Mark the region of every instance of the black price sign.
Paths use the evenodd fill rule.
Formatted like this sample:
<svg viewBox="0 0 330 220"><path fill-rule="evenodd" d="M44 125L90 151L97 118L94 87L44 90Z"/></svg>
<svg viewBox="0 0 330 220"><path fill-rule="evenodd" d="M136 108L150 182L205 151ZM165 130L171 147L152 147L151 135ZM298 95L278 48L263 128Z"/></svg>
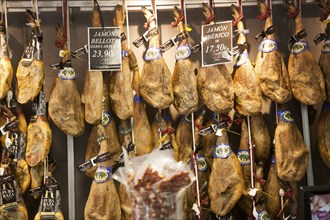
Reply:
<svg viewBox="0 0 330 220"><path fill-rule="evenodd" d="M121 38L120 31L119 27L88 27L88 47L89 71L117 71L121 70L122 66Z"/></svg>
<svg viewBox="0 0 330 220"><path fill-rule="evenodd" d="M202 67L221 64L228 63L232 62L232 21L226 21L224 22L219 22L215 24L205 25L202 26Z"/></svg>

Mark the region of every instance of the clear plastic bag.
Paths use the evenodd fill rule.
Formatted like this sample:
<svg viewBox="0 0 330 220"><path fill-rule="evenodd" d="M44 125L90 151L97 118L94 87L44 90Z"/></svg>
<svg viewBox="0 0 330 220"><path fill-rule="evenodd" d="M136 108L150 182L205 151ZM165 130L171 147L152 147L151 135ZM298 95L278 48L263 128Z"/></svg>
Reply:
<svg viewBox="0 0 330 220"><path fill-rule="evenodd" d="M125 152L124 155L125 166L120 168L113 174L113 178L123 184L131 198L133 217L135 219L143 220L162 219L183 219L183 199L186 189L195 181L195 177L189 166L185 163L176 161L173 156L173 150L154 150L149 154L134 158L130 160Z"/></svg>

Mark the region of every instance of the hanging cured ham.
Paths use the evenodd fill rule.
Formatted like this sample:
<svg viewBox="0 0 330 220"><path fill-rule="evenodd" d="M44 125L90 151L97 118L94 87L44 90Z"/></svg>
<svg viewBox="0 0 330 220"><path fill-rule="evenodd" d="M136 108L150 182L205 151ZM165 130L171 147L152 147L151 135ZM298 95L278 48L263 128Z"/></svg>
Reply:
<svg viewBox="0 0 330 220"><path fill-rule="evenodd" d="M266 193L271 196L267 197L266 205L266 209L272 219L276 219L281 210L280 196L279 191L280 193L280 189L283 189L283 193L285 188L284 187L281 181L277 176L276 167L276 160L274 155L272 155L270 169L268 173L268 175L266 183ZM288 207L287 206L285 210L286 212Z"/></svg>
<svg viewBox="0 0 330 220"><path fill-rule="evenodd" d="M251 135L252 141L255 146L254 151L254 155L256 163L262 162L263 164L267 164L268 159L270 154L271 141L269 132L267 126L267 125L261 113L256 114L250 117L251 129Z"/></svg>
<svg viewBox="0 0 330 220"><path fill-rule="evenodd" d="M76 74L71 66L70 53L68 53L68 46L65 37L62 32L59 26L56 26L56 30L57 44L63 52L60 64L61 68L56 78L52 89L50 94L49 103L49 115L52 120L59 129L65 133L74 136L81 136L84 132L84 110L78 90L77 85L75 80Z"/></svg>
<svg viewBox="0 0 330 220"><path fill-rule="evenodd" d="M16 86L16 98L19 103L24 104L35 99L38 95L41 90L44 79L45 74L44 69L44 65L42 59L42 34L40 28L40 21L38 21L36 17L36 13L29 10L27 10L28 24L30 24L32 28L31 36L30 37L29 42L23 54L21 61L19 62L16 74L17 81Z"/></svg>
<svg viewBox="0 0 330 220"><path fill-rule="evenodd" d="M203 103L212 111L218 113L227 113L233 108L234 104L234 92L233 88L231 75L225 65L218 65L216 66L201 67L197 76L197 81L199 96ZM203 12L207 20L212 24L214 23L213 10L207 4L203 3Z"/></svg>
<svg viewBox="0 0 330 220"><path fill-rule="evenodd" d="M153 28L156 28L156 23L155 18L151 12L143 6L142 11L147 21L148 30L151 37L149 40L149 46L144 58L145 60L141 76L141 81L139 87L139 92L143 99L150 105L155 108L160 109L164 109L168 107L172 104L174 98L173 94L172 77L171 73L165 62L163 57L159 48L159 35L158 31Z"/></svg>
<svg viewBox="0 0 330 220"><path fill-rule="evenodd" d="M303 26L300 14L298 9L294 7L291 3L289 6L289 13L294 20L295 29L294 32L294 37L292 37L289 43L291 44L290 53L288 64L289 75L291 83L292 93L295 98L302 103L308 105L315 105L321 103L325 100L326 96L325 91L325 83L322 72L320 68L312 54L309 49L306 39L307 34Z"/></svg>
<svg viewBox="0 0 330 220"><path fill-rule="evenodd" d="M275 35L275 31L272 20L270 16L270 10L264 2L258 1L261 14L258 18L266 20L263 31L259 36L258 34L259 40L262 40L259 46L259 51L257 56L256 61L255 71L260 82L260 86L263 94L269 98L273 101L279 103L285 103L289 101L292 97L291 92L291 87L289 78L288 71L281 55L277 48L276 38Z"/></svg>
<svg viewBox="0 0 330 220"><path fill-rule="evenodd" d="M181 119L177 127L176 132L176 141L178 145L178 161L182 161L186 163L190 162L193 148L192 147L192 130L191 115L181 115Z"/></svg>
<svg viewBox="0 0 330 220"><path fill-rule="evenodd" d="M318 147L320 154L321 158L328 168L329 170L330 168L330 103L325 103L323 106L319 119L318 126L317 134L318 142Z"/></svg>
<svg viewBox="0 0 330 220"><path fill-rule="evenodd" d="M181 41L179 41L175 57L176 59L172 80L173 84L174 98L173 104L180 114L189 114L197 110L198 106L198 102L197 81L196 77L191 60L189 59L190 53L191 55L189 40L185 28L184 20L184 16L183 12L176 7L174 7L173 11L175 22L172 23L172 26L177 26L177 29L180 33L185 35Z"/></svg>
<svg viewBox="0 0 330 220"><path fill-rule="evenodd" d="M98 124L101 120L102 115L102 111L103 85L103 75L101 71L86 71L85 81L81 97L81 100L84 105L85 109L85 119L87 123L92 124ZM97 0L93 0L94 5L92 15L92 27L103 27L101 14L99 6Z"/></svg>
<svg viewBox="0 0 330 220"><path fill-rule="evenodd" d="M212 168L212 167L214 156L214 150L216 146L217 137L215 133L216 132L211 132L211 133L206 135L202 137L202 146L205 157L208 165L211 170ZM214 113L213 112L211 116L209 119L204 126L209 127L212 125L219 124L219 121L218 114Z"/></svg>
<svg viewBox="0 0 330 220"><path fill-rule="evenodd" d="M115 121L113 116L110 112L110 106L107 86L109 81L108 79L109 77L104 72L104 81L103 90L104 88L103 94L104 100L103 104L102 119L101 123L105 130L107 138L107 146L109 147L108 152L110 153L111 157L109 161L112 167L116 159L120 154L122 150L118 139L118 135ZM91 130L89 136L87 143L86 151L85 156L85 161L89 160L94 157L98 155L100 149L100 145L98 144L97 140L99 136L98 133L98 129L97 129L99 125L94 125ZM96 166L85 171L86 175L94 179L94 177Z"/></svg>
<svg viewBox="0 0 330 220"><path fill-rule="evenodd" d="M281 180L289 182L301 180L304 176L306 172L308 164L309 154L308 150L305 144L302 136L296 124L295 123L290 111L283 106L281 106L277 113L279 120L278 124L275 131L275 147L276 167L278 176Z"/></svg>
<svg viewBox="0 0 330 220"><path fill-rule="evenodd" d="M52 141L52 131L49 125L47 118L47 112L45 98L42 91L39 96L39 102L34 110L34 114L31 117L30 122L28 126L27 133L26 158L26 161L30 167L34 167L40 164L42 164L48 155Z"/></svg>
<svg viewBox="0 0 330 220"><path fill-rule="evenodd" d="M84 217L86 220L95 219L108 219L119 220L121 215L120 203L119 198L114 183L114 181L111 177L111 169L109 161L98 163L97 168L94 179L91 186L89 195L85 206ZM107 146L107 140L100 141L100 148L99 155L108 152L109 146ZM105 130L102 125L98 125L97 129L98 131L99 138L106 136Z"/></svg>
<svg viewBox="0 0 330 220"><path fill-rule="evenodd" d="M211 210L216 214L220 216L224 216L228 214L238 201L242 194L244 186L244 182L242 170L240 163L235 154L230 147L228 139L226 130L222 129L220 134L217 137L216 146L214 150L214 158L211 172L209 182L208 191L210 198L211 206Z"/></svg>
<svg viewBox="0 0 330 220"><path fill-rule="evenodd" d="M234 24L237 24L237 27L239 35L237 42L237 45L239 49L239 52L236 58L233 71L233 84L235 96L235 110L239 113L246 116L257 114L261 111L262 103L262 94L259 81L250 60L248 56L246 38L244 31L243 16L240 11L239 8L234 5L231 5L232 15L234 19Z"/></svg>
<svg viewBox="0 0 330 220"><path fill-rule="evenodd" d="M6 28L3 20L1 20L0 23L0 99L1 99L5 98L11 87L13 74L13 70L10 58L9 58L7 42L6 33Z"/></svg>
<svg viewBox="0 0 330 220"><path fill-rule="evenodd" d="M121 41L122 55L122 71L116 71L111 73L110 85L109 90L109 94L111 101L111 105L114 112L118 117L119 119L124 120L128 118L133 116L133 111L134 107L133 100L132 79L132 74L129 62L128 53L131 53L128 48L127 43L127 39ZM124 33L125 9L120 5L116 5L115 10L114 22L115 26L120 28L121 33Z"/></svg>
<svg viewBox="0 0 330 220"><path fill-rule="evenodd" d="M326 95L327 99L325 100L328 102L330 102L330 24L328 24L326 30L327 39L326 40L323 46L319 60L319 65L323 73L324 79L325 79L326 89L327 94Z"/></svg>

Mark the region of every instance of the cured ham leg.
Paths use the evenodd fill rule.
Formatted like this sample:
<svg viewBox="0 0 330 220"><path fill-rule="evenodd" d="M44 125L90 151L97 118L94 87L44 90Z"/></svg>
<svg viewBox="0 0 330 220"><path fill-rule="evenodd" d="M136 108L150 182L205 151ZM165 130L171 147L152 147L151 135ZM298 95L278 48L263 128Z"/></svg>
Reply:
<svg viewBox="0 0 330 220"><path fill-rule="evenodd" d="M256 163L259 164L260 161L264 164L266 164L268 160L270 153L271 142L269 133L266 122L265 122L261 113L256 114L250 117L252 141L255 145L254 151L255 155L254 155Z"/></svg>
<svg viewBox="0 0 330 220"><path fill-rule="evenodd" d="M128 118L133 116L134 106L133 102L132 77L132 73L130 67L129 60L128 56L129 50L127 46L127 40L123 40L121 44L122 52L123 55L122 60L122 71L116 71L111 73L110 85L109 90L109 94L111 101L111 105L114 112L117 115L119 119L124 120ZM116 5L115 10L114 22L115 26L120 28L121 33L124 33L125 9L120 5Z"/></svg>
<svg viewBox="0 0 330 220"><path fill-rule="evenodd" d="M293 96L299 101L304 104L309 105L315 105L321 103L326 99L325 88L325 83L323 75L321 70L315 59L309 49L305 38L307 34L304 33L304 29L301 18L300 13L295 13L297 9L293 5L289 5L289 12L294 19L295 28L294 35L299 39L292 46L290 56L289 55L288 68L289 74Z"/></svg>
<svg viewBox="0 0 330 220"><path fill-rule="evenodd" d="M40 21L37 21L35 12L27 10L28 23L32 25L32 31L28 46L27 47L20 62L19 62L16 74L17 81L16 86L16 94L17 100L20 104L24 104L35 99L38 95L41 90L45 75L44 69L44 65L42 59L42 53L41 49L42 45L42 34L40 28ZM34 53L32 55L30 51L33 48Z"/></svg>
<svg viewBox="0 0 330 220"><path fill-rule="evenodd" d="M0 99L1 99L5 98L11 87L13 74L13 70L12 66L11 61L8 54L8 49L6 35L6 29L3 20L1 20L0 23Z"/></svg>
<svg viewBox="0 0 330 220"><path fill-rule="evenodd" d="M326 91L326 97L327 97L326 101L329 102L330 102L330 25L328 22L326 30L327 38L323 46L319 60L319 65L323 73L324 79L325 79Z"/></svg>
<svg viewBox="0 0 330 220"><path fill-rule="evenodd" d="M240 11L239 13L239 8L234 5L231 5L232 14L234 19L237 24L237 28L239 33L240 33L237 41L237 45L242 48L239 53L234 65L233 76L233 82L235 97L235 110L239 113L243 115L248 116L256 114L261 111L262 103L262 93L260 87L260 83L249 58L246 46L246 38L244 34L244 25L242 21Z"/></svg>
<svg viewBox="0 0 330 220"><path fill-rule="evenodd" d="M95 219L108 219L119 220L121 215L120 204L119 197L116 190L113 179L111 177L111 173L109 160L98 164L94 180L91 186L89 195L85 207L84 213L84 217L86 220ZM100 149L99 154L102 154L108 152L109 147L107 146L107 142L104 140L100 142ZM106 136L105 129L101 124L97 126L99 137L103 137Z"/></svg>
<svg viewBox="0 0 330 220"><path fill-rule="evenodd" d="M212 166L209 182L208 190L210 198L211 206L211 210L216 214L220 216L224 216L228 214L238 201L242 194L244 186L244 182L242 170L240 163L237 158L234 152L230 148L226 130L222 129L221 135L217 137L216 145L214 152L215 157Z"/></svg>
<svg viewBox="0 0 330 220"><path fill-rule="evenodd" d="M258 1L261 15L265 21L264 29L263 31L264 35L260 36L263 40L259 46L259 51L257 55L256 62L255 71L260 82L260 86L263 94L269 98L273 101L279 103L285 103L292 99L290 80L289 79L288 71L281 55L277 48L276 38L273 30L273 23L271 18L269 15L269 10L265 4L265 3Z"/></svg>
<svg viewBox="0 0 330 220"><path fill-rule="evenodd" d="M330 168L330 103L325 103L321 112L319 119L317 134L318 142L318 147L320 154L321 158L328 168L329 170Z"/></svg>
<svg viewBox="0 0 330 220"><path fill-rule="evenodd" d="M143 99L150 105L155 108L160 109L164 109L168 107L172 104L174 98L173 91L172 80L172 76L169 69L166 64L161 54L159 47L159 32L154 32L149 40L149 47L146 53L145 60L141 76L141 81L139 87L139 92ZM152 13L143 6L142 11L149 24L149 31L156 27L156 23Z"/></svg>
<svg viewBox="0 0 330 220"><path fill-rule="evenodd" d="M83 104L84 102L85 112L85 119L87 123L92 124L96 124L101 121L102 113L102 109L103 87L103 75L101 71L86 71L85 81L81 98ZM92 16L92 27L103 27L100 9L97 0L93 0L94 4Z"/></svg>
<svg viewBox="0 0 330 220"><path fill-rule="evenodd" d="M137 64L137 62L134 69L133 82L133 88L135 92L134 101L134 133L135 139L136 155L138 156L146 154L146 153L150 153L154 147L154 143L152 131L147 115L146 111L146 107L142 99L139 95L139 89L138 91L140 80L139 70ZM131 54L135 57L132 59L136 61L135 54Z"/></svg>
<svg viewBox="0 0 330 220"><path fill-rule="evenodd" d="M211 170L212 168L212 167L214 156L214 150L216 146L217 137L215 134L215 132L211 132L211 133L207 135L202 137L202 146L205 157L208 165ZM212 115L205 125L207 127L211 126L213 124L217 124L219 123L217 117L216 118L217 114L216 113L212 113Z"/></svg>
<svg viewBox="0 0 330 220"><path fill-rule="evenodd" d="M50 94L49 105L49 115L52 120L57 127L62 131L67 134L74 136L81 136L84 132L84 110L78 90L77 85L75 79L76 74L71 66L70 55L71 54L67 53L61 58L61 65L64 68L60 70L58 76L55 80L53 87ZM56 29L57 42L63 42L64 38L63 34L59 26L57 26ZM61 50L65 51L69 50L68 49L66 41L62 46L60 44Z"/></svg>
<svg viewBox="0 0 330 220"><path fill-rule="evenodd" d="M300 132L295 123L290 111L284 108L286 106L280 106L280 109L277 114L279 118L279 122L276 128L275 133L275 147L276 167L278 176L281 180L289 182L301 180L304 176L306 172L308 164L309 154L308 150L305 144L302 136Z"/></svg>
<svg viewBox="0 0 330 220"><path fill-rule="evenodd" d="M119 141L118 136L115 119L114 119L112 114L111 114L109 109L110 105L109 101L107 85L109 81L108 79L109 77L105 75L107 73L104 73L103 98L104 96L103 109L103 115L102 120L100 124L104 127L107 138L107 143L109 148L108 151L111 155L110 162L111 166L114 164L116 159L120 154L122 150ZM101 146L97 144L98 132L98 125L94 125L91 130L89 136L86 149L85 158L86 161L98 155ZM85 171L86 175L92 178L94 178L96 167L93 167Z"/></svg>
<svg viewBox="0 0 330 220"><path fill-rule="evenodd" d="M232 78L230 73L224 64L215 66L201 67L197 76L197 83L199 96L203 103L212 111L218 113L226 113L230 111L234 106L234 92L232 82ZM208 7L208 5L202 2L203 6L203 12L206 18L209 19L213 13L213 9ZM214 19L211 19L210 25L214 23Z"/></svg>
<svg viewBox="0 0 330 220"><path fill-rule="evenodd" d="M173 104L180 114L189 114L197 110L198 106L198 102L197 81L196 77L191 60L189 58L190 52L191 54L188 36L184 39L179 42L176 54L176 61L173 74L172 83L173 81L174 100ZM182 12L175 6L173 10L174 17L176 21L174 22L177 26L178 31L187 35L185 29L184 18ZM184 53L184 56L180 56L181 53Z"/></svg>

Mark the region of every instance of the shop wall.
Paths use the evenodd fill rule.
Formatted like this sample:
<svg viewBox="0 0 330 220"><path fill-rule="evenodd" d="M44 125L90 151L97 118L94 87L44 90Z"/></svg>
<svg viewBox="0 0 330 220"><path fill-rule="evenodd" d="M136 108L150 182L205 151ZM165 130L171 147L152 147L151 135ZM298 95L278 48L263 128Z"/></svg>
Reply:
<svg viewBox="0 0 330 220"><path fill-rule="evenodd" d="M41 12L40 16L44 39L44 60L46 72L45 88L47 99L58 71L51 69L48 65L59 61L58 54L59 50L55 46L55 23L61 23L62 19L60 9L54 12ZM52 122L53 140L49 157L57 159L57 167L53 176L59 181L62 197L62 205L64 216L68 220L67 175L67 152L66 135L59 131ZM13 54L12 62L15 72L30 33L30 29L26 24L25 14L21 12L13 12L8 15L9 32L10 36L9 45ZM71 41L71 50L78 49L87 43L87 29L91 24L91 11L82 11L78 8L72 8L70 17ZM315 185L322 185L329 184L330 174L321 160L316 145L316 128L320 106L315 106L309 110L311 138ZM293 20L289 18L283 5L274 5L273 10L273 17L279 48L287 64L288 55L287 42L293 32ZM324 31L324 27L319 20L320 11L316 5L304 5L302 9L303 22L307 31L310 48L314 56L318 59L320 55L321 45L317 46L311 41L317 34ZM251 31L247 37L250 59L254 62L257 52L257 43L253 37L262 30L263 22L256 19L258 12L257 6L245 6L244 11L246 28ZM92 180L75 169L76 219L83 219L83 212ZM187 17L188 25L193 30L189 33L193 45L200 41L200 30L204 20L204 16L200 7L195 9L187 9ZM178 33L175 28L171 28L170 24L173 20L172 10L158 10L158 23L161 35L161 43L173 37ZM145 32L143 26L145 19L141 11L129 11L129 35L131 42ZM75 167L84 162L86 144L91 126L86 124L85 134L74 139ZM88 67L87 56L82 56L82 60L73 58L73 66L78 74L77 83L79 91L81 92ZM268 100L264 98L263 112L271 134L274 134L275 111L274 105ZM300 104L293 99L288 105L301 131L301 121ZM229 7L216 8L215 14L217 21L231 20L231 13ZM175 46L164 54L165 61L172 72L174 68L174 61ZM147 47L147 43L139 48L131 47L138 59L140 71L143 66L143 54ZM25 196L27 205L31 219L37 210L38 202ZM114 11L103 11L104 26L113 26L113 19ZM200 54L192 55L193 64L196 69L200 66ZM31 114L31 104L22 106L28 120ZM150 107L148 110L150 119L153 118L154 111ZM177 113L172 109L173 118L177 119ZM299 185L306 185L306 178Z"/></svg>

